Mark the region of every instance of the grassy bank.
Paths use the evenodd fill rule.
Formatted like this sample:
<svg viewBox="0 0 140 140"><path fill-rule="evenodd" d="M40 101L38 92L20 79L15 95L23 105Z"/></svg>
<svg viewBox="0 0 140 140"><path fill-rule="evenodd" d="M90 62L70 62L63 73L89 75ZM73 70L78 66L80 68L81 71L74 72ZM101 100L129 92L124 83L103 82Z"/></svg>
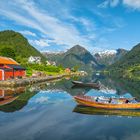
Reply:
<svg viewBox="0 0 140 140"><path fill-rule="evenodd" d="M48 66L44 64L24 64L22 65L26 68L26 72L27 76L32 76L33 73L37 72L41 72L45 74L46 75L54 75L63 74L64 72L64 68L60 66Z"/></svg>

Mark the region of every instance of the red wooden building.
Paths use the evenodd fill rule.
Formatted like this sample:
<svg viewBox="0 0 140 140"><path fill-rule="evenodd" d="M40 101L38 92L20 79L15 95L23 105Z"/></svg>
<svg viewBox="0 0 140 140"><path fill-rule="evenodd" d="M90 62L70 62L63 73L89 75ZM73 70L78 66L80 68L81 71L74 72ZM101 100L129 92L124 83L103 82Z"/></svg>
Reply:
<svg viewBox="0 0 140 140"><path fill-rule="evenodd" d="M24 77L26 74L25 68L24 68L21 66L14 60L10 58L4 57L0 57L0 80L5 80L14 78L18 77L19 78Z"/></svg>

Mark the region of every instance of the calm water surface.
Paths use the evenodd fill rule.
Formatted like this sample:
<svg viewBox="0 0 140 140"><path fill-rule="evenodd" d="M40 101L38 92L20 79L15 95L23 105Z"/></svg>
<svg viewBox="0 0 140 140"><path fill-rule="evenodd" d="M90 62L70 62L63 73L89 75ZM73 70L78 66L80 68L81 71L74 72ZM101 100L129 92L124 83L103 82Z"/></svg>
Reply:
<svg viewBox="0 0 140 140"><path fill-rule="evenodd" d="M92 89L84 89L73 87L72 88L71 79L66 79L52 83L40 85L35 85L31 87L26 88L22 87L21 88L8 90L9 89L1 90L1 96L5 95L5 100L0 99L0 140L56 140L95 140L140 140L140 117L138 117L139 114L133 117L134 112L127 113L127 116L117 115L105 113L101 114L97 112L91 113L90 110L87 114L86 109L80 112L73 98L73 96L78 94L110 96L135 96L139 99L139 89L135 87L138 87L139 83L119 81L115 79L115 83L112 79L101 77L100 81L102 84L102 89L99 91ZM83 78L82 81L94 81L99 79L90 78ZM123 114L126 115L125 111ZM8 102L12 102L8 104Z"/></svg>

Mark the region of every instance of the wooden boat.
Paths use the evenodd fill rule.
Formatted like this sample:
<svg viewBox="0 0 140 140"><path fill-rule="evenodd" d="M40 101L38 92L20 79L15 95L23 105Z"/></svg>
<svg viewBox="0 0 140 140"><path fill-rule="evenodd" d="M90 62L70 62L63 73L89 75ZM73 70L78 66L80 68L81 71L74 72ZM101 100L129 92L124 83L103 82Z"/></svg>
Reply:
<svg viewBox="0 0 140 140"><path fill-rule="evenodd" d="M90 107L78 105L78 106L75 107L73 111L74 112L82 114L95 115L101 115L116 116L120 116L135 117L140 117L140 110L123 110L109 109L105 109Z"/></svg>
<svg viewBox="0 0 140 140"><path fill-rule="evenodd" d="M93 88L100 89L100 85L97 83L86 83L79 81L72 81L73 84L77 86L84 87L89 87Z"/></svg>
<svg viewBox="0 0 140 140"><path fill-rule="evenodd" d="M82 105L87 106L98 108L107 109L140 109L140 102L133 103L129 102L131 103L125 103L127 99L128 100L134 100L134 98L130 99L123 98L117 99L114 98L114 100L118 100L118 102L116 103L109 103L109 98L104 100L105 101L100 102L99 100L97 103L96 99L89 96L74 96L74 98L78 104Z"/></svg>

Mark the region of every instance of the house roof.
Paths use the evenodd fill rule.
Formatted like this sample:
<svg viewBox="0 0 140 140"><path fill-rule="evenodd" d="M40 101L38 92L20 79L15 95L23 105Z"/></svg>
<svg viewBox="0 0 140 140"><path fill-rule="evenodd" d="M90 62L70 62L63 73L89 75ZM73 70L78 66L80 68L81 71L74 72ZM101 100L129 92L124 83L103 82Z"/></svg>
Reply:
<svg viewBox="0 0 140 140"><path fill-rule="evenodd" d="M0 68L0 70L8 71L12 71L12 69L8 68Z"/></svg>
<svg viewBox="0 0 140 140"><path fill-rule="evenodd" d="M10 66L9 67L14 69L17 70L25 70L27 69L19 65L15 65L9 64L6 66Z"/></svg>
<svg viewBox="0 0 140 140"><path fill-rule="evenodd" d="M19 65L16 61L11 58L5 57L1 57L0 55L0 64L8 64Z"/></svg>

